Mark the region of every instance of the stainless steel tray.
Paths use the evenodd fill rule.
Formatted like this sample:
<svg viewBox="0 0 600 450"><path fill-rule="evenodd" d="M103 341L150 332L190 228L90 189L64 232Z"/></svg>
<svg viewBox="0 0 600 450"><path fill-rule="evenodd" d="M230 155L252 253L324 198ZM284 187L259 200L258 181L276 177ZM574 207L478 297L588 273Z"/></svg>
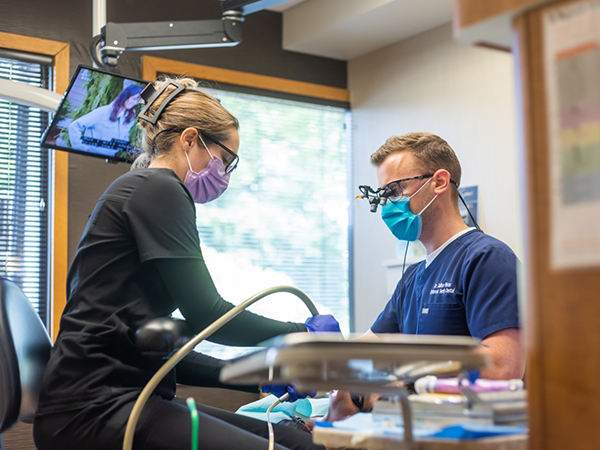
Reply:
<svg viewBox="0 0 600 450"><path fill-rule="evenodd" d="M344 341L342 335L329 333L320 334L294 333L267 341L260 345L267 348L231 361L225 364L221 371L220 378L223 383L246 384L257 384L267 382L297 383L301 388L325 390L332 389L347 389L356 392L373 392L390 393L397 392L399 384L429 374L451 374L483 367L487 364L487 358L477 350L480 341L469 337L455 336L416 336L395 334Z"/></svg>

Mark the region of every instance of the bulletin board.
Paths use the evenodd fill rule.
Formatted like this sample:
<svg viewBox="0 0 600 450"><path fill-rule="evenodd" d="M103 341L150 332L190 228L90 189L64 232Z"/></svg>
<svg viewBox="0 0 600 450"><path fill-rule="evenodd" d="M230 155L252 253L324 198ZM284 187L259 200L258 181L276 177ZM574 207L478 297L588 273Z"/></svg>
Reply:
<svg viewBox="0 0 600 450"><path fill-rule="evenodd" d="M546 12L543 18L545 49L546 94L548 103L548 121L550 168L550 240L551 268L555 269L600 266L600 153L600 0L590 0L569 4Z"/></svg>

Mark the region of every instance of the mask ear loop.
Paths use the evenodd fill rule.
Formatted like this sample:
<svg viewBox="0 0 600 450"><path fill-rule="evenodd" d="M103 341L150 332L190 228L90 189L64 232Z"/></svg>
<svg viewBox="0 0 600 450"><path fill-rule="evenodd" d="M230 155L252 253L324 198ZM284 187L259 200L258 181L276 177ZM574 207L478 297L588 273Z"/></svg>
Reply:
<svg viewBox="0 0 600 450"><path fill-rule="evenodd" d="M416 215L421 215L433 202L437 197L438 195L436 194L432 200Z"/></svg>
<svg viewBox="0 0 600 450"><path fill-rule="evenodd" d="M195 172L192 167L189 159L188 152L187 153L184 149L184 153L186 157L190 171L195 174L198 174L198 172Z"/></svg>
<svg viewBox="0 0 600 450"><path fill-rule="evenodd" d="M429 178L427 182L420 187L415 193L408 197L409 201L411 199L421 191L433 178Z"/></svg>
<svg viewBox="0 0 600 450"><path fill-rule="evenodd" d="M429 178L429 180L418 189L415 193L408 197L408 201L409 201L423 189L433 178ZM436 194L432 200L417 214L416 213L417 216L422 214L433 202L437 197L438 195Z"/></svg>
<svg viewBox="0 0 600 450"><path fill-rule="evenodd" d="M202 143L204 147L208 153L211 159L212 159L213 155L211 153L202 137L201 133L198 133L198 137Z"/></svg>
<svg viewBox="0 0 600 450"><path fill-rule="evenodd" d="M202 138L200 133L199 132L198 136L204 147L208 153L210 157L211 161L213 156L209 150L206 144ZM195 172L192 168L191 163L189 159L188 152L187 152L184 150L185 155L188 162L188 165L190 169L193 173L198 173L200 172Z"/></svg>

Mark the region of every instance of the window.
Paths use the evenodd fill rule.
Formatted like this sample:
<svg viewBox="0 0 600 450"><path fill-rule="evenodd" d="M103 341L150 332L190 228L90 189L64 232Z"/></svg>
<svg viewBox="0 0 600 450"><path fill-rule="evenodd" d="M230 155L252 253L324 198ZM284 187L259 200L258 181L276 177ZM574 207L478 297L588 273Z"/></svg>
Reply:
<svg viewBox="0 0 600 450"><path fill-rule="evenodd" d="M232 174L229 188L217 202L197 206L197 221L202 249L208 267L220 293L226 300L237 304L265 288L280 285L292 285L307 293L322 314L331 313L339 320L343 331L349 330L349 205L348 194L350 159L350 114L347 109L226 91L210 91L240 122L240 163ZM303 322L310 314L302 302L290 294L274 294L258 302L249 309L262 315L284 321ZM198 350L223 358L229 358L241 353L235 349L219 346L207 342L201 344Z"/></svg>
<svg viewBox="0 0 600 450"><path fill-rule="evenodd" d="M0 276L9 278L22 288L40 315L44 323L48 325L47 316L47 307L49 290L48 257L49 166L48 153L39 147L41 135L48 124L48 114L38 109L0 99ZM39 87L49 88L51 68L46 65L9 58L0 57L0 78L26 83Z"/></svg>

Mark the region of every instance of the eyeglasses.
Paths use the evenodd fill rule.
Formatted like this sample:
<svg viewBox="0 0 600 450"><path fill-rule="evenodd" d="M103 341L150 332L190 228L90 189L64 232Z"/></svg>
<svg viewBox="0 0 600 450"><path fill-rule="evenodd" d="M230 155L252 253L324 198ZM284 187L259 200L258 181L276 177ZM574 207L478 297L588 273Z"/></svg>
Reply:
<svg viewBox="0 0 600 450"><path fill-rule="evenodd" d="M356 199L360 198L367 199L369 202L371 212L375 213L377 211L378 205L385 205L389 199L394 202L394 197L407 197L407 188L401 184L410 181L434 177L434 174L426 174L423 175L396 180L389 183L382 188L374 189L366 185L362 185L358 187L362 195L356 197ZM457 194L469 212L470 212L460 192ZM450 183L458 189L458 184L454 179L450 178ZM471 216L477 228L480 228L472 216Z"/></svg>
<svg viewBox="0 0 600 450"><path fill-rule="evenodd" d="M225 168L225 172L229 174L237 167L239 160L239 156L234 152L222 143L216 138L208 133L204 131L196 129L200 135L206 138L215 144L219 146L232 156L231 160L228 160L222 157ZM179 132L183 132L185 128L179 128L175 127L177 128L172 128L161 131L157 135L163 132L172 131Z"/></svg>
<svg viewBox="0 0 600 450"><path fill-rule="evenodd" d="M390 198L397 197L406 196L407 188L405 184L406 182L414 180L420 180L433 177L434 174L426 174L418 176L405 178L393 181L389 183L382 188L377 191L382 193L381 194L382 197Z"/></svg>
<svg viewBox="0 0 600 450"><path fill-rule="evenodd" d="M237 167L239 160L239 156L235 153L213 136L201 130L198 130L200 134L215 144L219 146L232 156L232 160L228 161L224 158L223 159L225 166L225 172L230 173Z"/></svg>

